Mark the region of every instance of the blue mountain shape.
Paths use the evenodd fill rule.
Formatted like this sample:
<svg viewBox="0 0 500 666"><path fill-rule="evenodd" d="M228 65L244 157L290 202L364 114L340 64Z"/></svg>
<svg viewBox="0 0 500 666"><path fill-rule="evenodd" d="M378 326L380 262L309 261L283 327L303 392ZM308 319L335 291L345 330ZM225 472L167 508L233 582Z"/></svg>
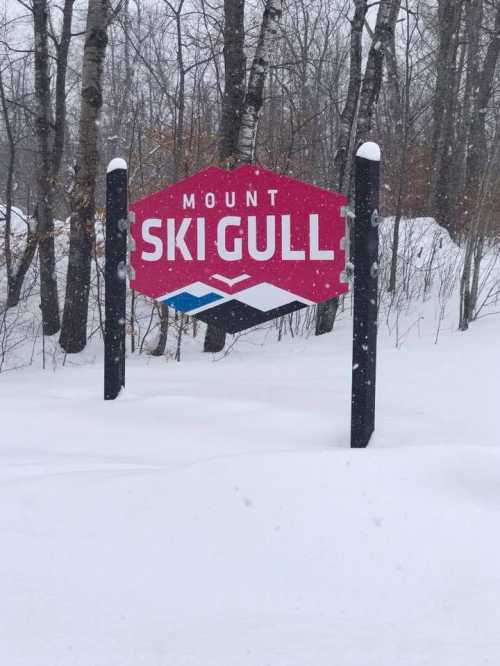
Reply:
<svg viewBox="0 0 500 666"><path fill-rule="evenodd" d="M223 298L221 295L211 292L200 297L196 297L188 292L182 292L161 301L161 302L170 306L177 310L185 313Z"/></svg>

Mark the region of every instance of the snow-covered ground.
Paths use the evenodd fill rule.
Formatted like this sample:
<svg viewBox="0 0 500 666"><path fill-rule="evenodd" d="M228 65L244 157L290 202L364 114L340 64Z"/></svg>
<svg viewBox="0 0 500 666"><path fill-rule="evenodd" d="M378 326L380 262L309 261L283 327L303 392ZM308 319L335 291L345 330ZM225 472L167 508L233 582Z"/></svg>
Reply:
<svg viewBox="0 0 500 666"><path fill-rule="evenodd" d="M477 321L466 334L456 333L456 322L442 328L437 346L434 330L413 326L397 347L383 324L380 339L376 434L368 450L348 450L351 352L351 321L341 317L335 335L262 344L259 335L243 337L228 356L217 361L193 351L180 364L144 356L127 364L127 389L117 401L103 403L101 362L42 371L33 367L0 375L2 426L0 450L0 665L23 666L472 666L500 664L500 437L498 400L500 393L500 318L494 315Z"/></svg>

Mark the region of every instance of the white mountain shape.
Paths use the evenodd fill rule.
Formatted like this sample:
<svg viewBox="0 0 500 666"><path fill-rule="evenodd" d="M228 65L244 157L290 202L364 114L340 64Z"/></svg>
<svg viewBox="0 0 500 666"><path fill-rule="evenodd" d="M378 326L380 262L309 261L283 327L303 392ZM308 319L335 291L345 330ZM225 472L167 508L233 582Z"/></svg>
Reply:
<svg viewBox="0 0 500 666"><path fill-rule="evenodd" d="M227 295L222 299L220 299L215 302L190 311L192 315L200 313L206 310L220 305L233 299L250 306L263 312L269 311L296 301L309 305L314 302L304 298L266 282L258 284L231 295Z"/></svg>

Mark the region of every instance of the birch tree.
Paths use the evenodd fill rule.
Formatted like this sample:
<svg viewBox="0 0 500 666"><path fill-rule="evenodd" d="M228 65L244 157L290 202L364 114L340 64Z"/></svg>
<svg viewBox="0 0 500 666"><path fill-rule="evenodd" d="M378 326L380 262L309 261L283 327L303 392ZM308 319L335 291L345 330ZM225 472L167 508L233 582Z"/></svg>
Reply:
<svg viewBox="0 0 500 666"><path fill-rule="evenodd" d="M264 86L270 63L282 13L283 0L266 0L258 43L250 71L247 89L245 97L238 139L238 160L240 164L253 162L255 158L255 146L259 116L263 105L263 98Z"/></svg>
<svg viewBox="0 0 500 666"><path fill-rule="evenodd" d="M252 163L255 159L255 147L259 117L263 104L265 82L282 13L282 0L266 0L257 46L250 70L246 92L242 103L241 89L243 84L244 62L243 41L240 37L235 43L234 36L225 29L225 58L226 74L225 111L226 117L221 129L228 134L221 141L221 158L231 161L231 156L225 157L226 146L234 149L236 135L236 164ZM225 342L225 332L213 326L208 326L204 346L204 351L215 353L223 350ZM229 21L229 25L235 25L240 31L243 24L244 2L234 3L230 1L225 3L226 17ZM233 65L238 69L233 72ZM239 126L238 135L235 129Z"/></svg>

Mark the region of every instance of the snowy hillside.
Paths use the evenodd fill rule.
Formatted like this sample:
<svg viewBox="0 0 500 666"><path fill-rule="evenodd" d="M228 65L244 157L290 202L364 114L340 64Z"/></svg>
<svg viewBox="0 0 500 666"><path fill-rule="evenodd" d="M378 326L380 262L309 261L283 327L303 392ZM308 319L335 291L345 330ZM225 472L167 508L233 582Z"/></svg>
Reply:
<svg viewBox="0 0 500 666"><path fill-rule="evenodd" d="M444 324L436 346L434 324L411 327L398 346L387 324L380 327L377 431L369 450L348 450L351 322L345 311L334 334L320 338L288 337L278 344L266 330L241 338L229 355L215 362L192 348L181 364L144 356L129 361L126 392L114 403L103 403L101 361L43 372L34 367L0 375L2 415L0 528L4 536L0 558L1 599L0 663L16 666L332 666L466 666L499 662L500 578L498 523L500 515L500 440L497 414L500 389L499 317L484 317L466 334L457 333L455 321ZM420 317L413 308L408 320Z"/></svg>
<svg viewBox="0 0 500 666"><path fill-rule="evenodd" d="M191 328L182 335L182 363L172 362L181 330L173 319L167 356L155 359L146 353L156 337L148 302L139 300L135 324L143 352L128 356L126 390L115 403L102 401L102 344L98 322L103 283L94 275L90 345L82 355L64 356L55 338L41 338L35 268L20 307L7 312L3 320L0 391L4 429L0 447L0 527L4 535L0 564L1 600L0 662L15 666L263 666L465 666L497 663L500 657L498 597L500 593L499 541L495 528L500 512L500 435L497 421L500 369L498 301L498 249L492 248L484 262L481 289L482 314L466 334L457 331L457 289L463 253L431 219L402 222L397 292L387 294L392 228L390 219L381 228L381 285L376 433L368 450L350 452L351 297L343 302L333 334L314 339L307 311L231 339L226 353L214 357L201 354L203 331L193 338Z"/></svg>

